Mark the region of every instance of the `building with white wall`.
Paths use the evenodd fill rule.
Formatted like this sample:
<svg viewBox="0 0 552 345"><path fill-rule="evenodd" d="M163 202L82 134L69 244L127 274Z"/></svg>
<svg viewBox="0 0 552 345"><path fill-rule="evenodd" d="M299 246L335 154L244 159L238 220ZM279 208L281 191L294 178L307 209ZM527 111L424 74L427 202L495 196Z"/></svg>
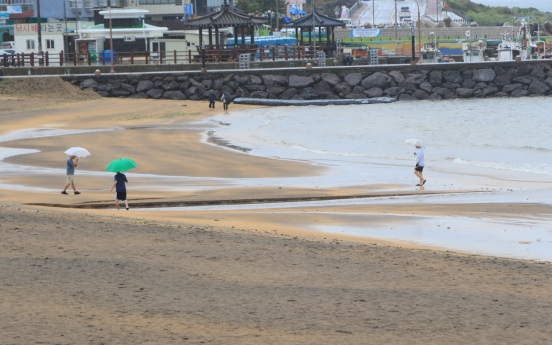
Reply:
<svg viewBox="0 0 552 345"><path fill-rule="evenodd" d="M39 25L35 23L31 24L26 23L24 24L15 24L14 29L14 40L16 53L38 53L38 29ZM64 50L64 41L65 23L43 23L40 25L42 38L42 51L44 52L48 51L51 54L57 54Z"/></svg>

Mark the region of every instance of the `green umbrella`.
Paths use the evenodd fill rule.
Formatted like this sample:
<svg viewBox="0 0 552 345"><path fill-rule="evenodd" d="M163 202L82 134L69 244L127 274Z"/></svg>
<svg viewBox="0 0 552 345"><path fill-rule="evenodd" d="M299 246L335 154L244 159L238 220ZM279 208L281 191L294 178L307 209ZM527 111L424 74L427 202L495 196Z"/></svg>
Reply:
<svg viewBox="0 0 552 345"><path fill-rule="evenodd" d="M122 172L130 170L134 168L136 168L137 164L132 160L128 158L120 158L111 162L106 169L106 171L115 172Z"/></svg>

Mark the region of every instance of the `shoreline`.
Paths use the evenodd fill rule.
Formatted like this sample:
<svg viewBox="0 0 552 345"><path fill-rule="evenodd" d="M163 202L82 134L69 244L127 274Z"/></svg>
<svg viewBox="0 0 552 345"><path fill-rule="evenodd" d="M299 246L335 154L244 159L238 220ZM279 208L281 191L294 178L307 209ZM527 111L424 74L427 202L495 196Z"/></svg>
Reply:
<svg viewBox="0 0 552 345"><path fill-rule="evenodd" d="M515 192L475 191L476 198L459 185L438 187L438 173L432 173L432 187L420 192L402 181L390 183L342 183L345 179L322 185L332 167L261 157L204 142L205 126L191 121L213 117L206 103L112 99L79 103L38 110L23 110L37 104L33 100L14 102L19 111L0 111L1 135L16 129L45 127L89 129L119 125L134 130L74 135L0 143L2 147L35 148L42 152L7 159L40 174L21 172L17 165L8 173L0 173L0 277L2 294L0 320L1 341L12 345L42 344L204 344L347 344L382 343L438 345L491 344L546 344L552 342L548 312L552 307L552 262L477 255L380 237L402 227L423 240L428 231L455 235L456 224L473 224L474 235L487 233L502 236L500 225L514 223L535 224L548 219L552 211L547 188L537 193L527 188ZM138 159L138 168L127 176L130 210L116 211L111 192L112 176L102 174L108 160L120 155ZM79 166L97 174L76 174L76 184L82 195L61 195L67 147L79 145L90 150L93 155L79 161ZM139 210L140 203L207 203L243 200L302 200L308 198L320 201L185 207L166 210ZM104 204L112 209L72 209L27 205L31 203L52 203L66 206ZM7 190L4 185L45 188L49 191ZM370 230L374 238L358 236L357 229ZM441 223L442 217L458 223ZM361 194L378 197L358 199ZM545 245L538 242L520 247ZM330 200L344 195L350 199Z"/></svg>

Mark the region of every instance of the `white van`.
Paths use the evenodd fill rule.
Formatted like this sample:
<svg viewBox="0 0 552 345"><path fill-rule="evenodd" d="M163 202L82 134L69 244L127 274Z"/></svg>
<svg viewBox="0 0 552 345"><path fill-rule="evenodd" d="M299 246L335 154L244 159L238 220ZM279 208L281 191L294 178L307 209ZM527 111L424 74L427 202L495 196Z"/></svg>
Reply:
<svg viewBox="0 0 552 345"><path fill-rule="evenodd" d="M354 28L357 26L349 19L339 19L344 23L347 28Z"/></svg>

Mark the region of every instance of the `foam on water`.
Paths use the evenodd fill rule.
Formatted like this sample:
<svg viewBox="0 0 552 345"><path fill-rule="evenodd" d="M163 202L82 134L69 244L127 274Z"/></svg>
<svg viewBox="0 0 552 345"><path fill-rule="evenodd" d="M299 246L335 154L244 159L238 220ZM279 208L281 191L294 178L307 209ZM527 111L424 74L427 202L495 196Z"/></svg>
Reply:
<svg viewBox="0 0 552 345"><path fill-rule="evenodd" d="M227 125L216 128L216 135L238 146L252 148L251 154L270 157L305 160L320 164L333 159L354 163L403 164L413 160L413 147L404 144L405 139L420 138L426 143L426 166L442 172L458 173L458 165L470 166L475 174L505 178L504 172L510 172L509 178L515 178L518 172L533 174L534 181L541 181L540 175L552 175L552 145L548 129L552 124L552 119L542 109L548 109L552 104L552 99L544 97L527 99L498 99L404 102L387 104L311 107L291 107L254 109L216 116L211 123L224 121Z"/></svg>

